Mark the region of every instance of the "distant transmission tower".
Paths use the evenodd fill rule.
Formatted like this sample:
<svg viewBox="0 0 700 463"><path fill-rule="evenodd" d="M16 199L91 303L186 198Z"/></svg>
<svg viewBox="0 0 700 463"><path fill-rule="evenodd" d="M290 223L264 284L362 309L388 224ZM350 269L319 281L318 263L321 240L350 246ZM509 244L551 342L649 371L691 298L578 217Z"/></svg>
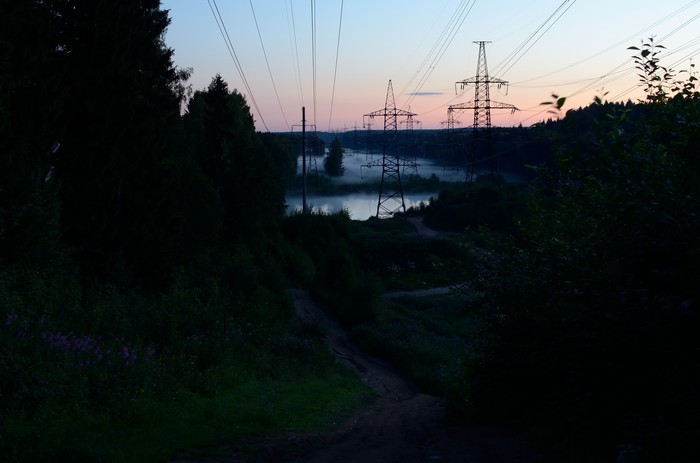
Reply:
<svg viewBox="0 0 700 463"><path fill-rule="evenodd" d="M365 126L366 130L366 161L372 161L372 143L371 145L372 138L371 127L375 124L371 122L367 122L363 124Z"/></svg>
<svg viewBox="0 0 700 463"><path fill-rule="evenodd" d="M505 80L489 77L486 58L485 45L488 41L473 41L479 45L479 52L476 76L471 78L456 82L455 87L459 84L463 90L468 84L474 84L475 88L474 99L468 102L448 106L448 120L451 112L457 110L474 109L473 128L473 149L468 161L472 165L467 168L467 189L470 186L474 172L475 154L475 149L479 141L483 142L478 144L486 148L486 156L478 162L491 160L492 175L498 175L498 163L490 152L490 147L491 109L508 109L513 113L519 109L513 105L490 100L490 85L495 84L500 87L509 84ZM480 129L487 129L482 135Z"/></svg>
<svg viewBox="0 0 700 463"><path fill-rule="evenodd" d="M414 113L396 108L393 90L392 81L389 79L385 104L385 108L368 113L363 116L363 125L366 125L365 118L373 119L377 116L382 116L384 120L384 126L382 158L380 162L372 161L366 166L382 165L382 173L377 210L377 217L381 219L393 217L396 212L405 212L405 206L401 181L400 160L398 153L397 121L398 117L414 117Z"/></svg>
<svg viewBox="0 0 700 463"><path fill-rule="evenodd" d="M447 129L448 139L448 145L451 146L452 156L445 152L443 162L443 172L452 171L456 171L469 168L469 163L455 163L455 158L459 157L459 159L464 152L464 148L462 144L457 144L455 133L455 125L459 125L462 123L456 119L454 108L448 108L448 119L441 122L441 126ZM465 170L467 179L471 178L471 173L467 170Z"/></svg>
<svg viewBox="0 0 700 463"><path fill-rule="evenodd" d="M399 161L403 168L402 173L405 177L413 178L418 175L418 168L416 148L417 144L415 138L414 126L420 127L421 121L413 119L413 115L408 115L405 120L400 121L400 125L405 125L407 135L404 141L408 149L408 153L400 157ZM411 110L410 105L408 109L409 113Z"/></svg>

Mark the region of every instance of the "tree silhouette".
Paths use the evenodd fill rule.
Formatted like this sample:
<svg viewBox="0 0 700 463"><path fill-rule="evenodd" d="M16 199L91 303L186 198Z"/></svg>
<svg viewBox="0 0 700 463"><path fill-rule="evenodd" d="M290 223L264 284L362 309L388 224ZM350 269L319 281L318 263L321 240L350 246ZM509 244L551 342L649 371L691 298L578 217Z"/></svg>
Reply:
<svg viewBox="0 0 700 463"><path fill-rule="evenodd" d="M343 150L339 139L336 137L331 144L329 154L324 160L324 168L327 174L333 176L342 176L344 171L343 162Z"/></svg>

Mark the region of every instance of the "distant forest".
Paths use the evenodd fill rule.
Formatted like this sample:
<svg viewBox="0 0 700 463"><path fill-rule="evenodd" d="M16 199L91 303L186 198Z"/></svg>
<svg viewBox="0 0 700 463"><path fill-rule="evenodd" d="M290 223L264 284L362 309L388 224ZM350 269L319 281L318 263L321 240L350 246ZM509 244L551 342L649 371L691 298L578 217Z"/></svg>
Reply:
<svg viewBox="0 0 700 463"><path fill-rule="evenodd" d="M467 163L473 163L476 169L514 172L531 179L535 177L533 168L552 164L554 151L551 134L565 130L563 123L550 115L547 120L528 127L494 127L490 130L480 129L476 131L471 128L447 129L428 129L398 130L392 137L394 144L386 147L388 155L425 158L446 166L465 167ZM381 155L385 146L383 129L342 131L340 132L314 132L308 137L309 155L322 156L326 146L338 137L344 148ZM599 104L567 111L567 130L589 131L596 122L604 114L626 111L628 123L633 124L642 117L646 107L628 100L624 103L603 102ZM299 141L300 133L280 133L285 138ZM300 156L300 146L296 150Z"/></svg>

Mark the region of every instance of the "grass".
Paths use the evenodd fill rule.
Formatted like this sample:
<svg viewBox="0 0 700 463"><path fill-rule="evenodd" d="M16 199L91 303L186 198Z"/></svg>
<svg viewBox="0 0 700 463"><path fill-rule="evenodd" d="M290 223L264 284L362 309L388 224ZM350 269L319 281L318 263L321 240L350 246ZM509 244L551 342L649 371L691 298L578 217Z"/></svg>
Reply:
<svg viewBox="0 0 700 463"><path fill-rule="evenodd" d="M471 245L456 239L428 239L417 234L416 227L403 217L379 220L374 217L364 221L347 221L347 242L362 269L371 273L379 278L385 290L390 291L423 289L454 285L462 282L465 264L472 260L473 251ZM333 237L338 237L338 232Z"/></svg>
<svg viewBox="0 0 700 463"><path fill-rule="evenodd" d="M369 396L367 389L350 371L336 364L332 370L323 375L302 374L295 378L258 379L251 377L234 385L230 385L211 395L186 394L168 402L145 401L132 407L127 414L119 414L112 410L89 409L60 403L50 403L31 414L19 414L2 419L2 439L15 443L6 461L139 462L169 461L175 456L200 457L215 456L245 437L269 435L285 431L308 432L326 430L338 425Z"/></svg>
<svg viewBox="0 0 700 463"><path fill-rule="evenodd" d="M471 351L470 346L480 329L480 324L477 318L469 313L466 308L469 298L465 296L439 295L422 297L405 297L386 300L378 310L374 322L362 324L351 333L361 347L386 359L427 392L443 396L449 399L463 397L462 381Z"/></svg>

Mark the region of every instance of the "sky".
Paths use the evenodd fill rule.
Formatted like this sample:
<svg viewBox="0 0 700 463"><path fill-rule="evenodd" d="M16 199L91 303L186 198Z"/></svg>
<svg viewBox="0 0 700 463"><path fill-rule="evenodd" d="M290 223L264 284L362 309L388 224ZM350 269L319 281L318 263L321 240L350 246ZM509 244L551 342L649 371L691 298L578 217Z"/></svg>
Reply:
<svg viewBox="0 0 700 463"><path fill-rule="evenodd" d="M475 96L474 84L456 84L478 76L479 41L487 42L484 47L489 78L507 83L489 85L490 100L516 106L519 111L491 110L493 126L527 126L551 117L541 102L552 101L551 94L568 97L564 110L589 105L597 95L612 102L644 99L629 46L637 46L650 37L666 48L660 52L661 64L678 71L688 69L700 51L700 0L498 0L197 0L162 0L162 8L170 11L171 22L164 41L173 51L176 66L192 69L192 90L205 90L216 73L247 98L258 131L301 131L302 107L306 107L307 130L336 131L383 127L383 118L371 119L363 115L384 110L390 80L397 109L413 112L413 128L436 129L444 127L449 105L468 104ZM471 127L473 120L472 110L456 112L456 127ZM399 117L400 127L407 128L406 117Z"/></svg>

